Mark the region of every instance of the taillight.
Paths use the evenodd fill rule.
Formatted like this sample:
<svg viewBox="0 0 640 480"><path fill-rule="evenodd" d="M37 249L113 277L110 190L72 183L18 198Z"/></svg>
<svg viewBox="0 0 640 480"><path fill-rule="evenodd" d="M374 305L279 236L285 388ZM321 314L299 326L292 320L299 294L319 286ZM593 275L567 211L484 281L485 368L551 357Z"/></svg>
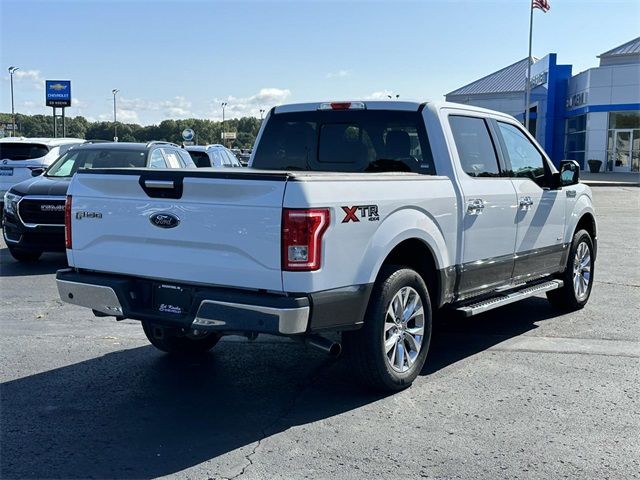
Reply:
<svg viewBox="0 0 640 480"><path fill-rule="evenodd" d="M289 271L311 271L320 269L322 257L322 237L330 222L330 214L328 209L283 209L282 236L282 269Z"/></svg>
<svg viewBox="0 0 640 480"><path fill-rule="evenodd" d="M64 214L65 220L65 245L66 249L71 249L72 247L71 215L72 205L72 196L69 194L66 198Z"/></svg>

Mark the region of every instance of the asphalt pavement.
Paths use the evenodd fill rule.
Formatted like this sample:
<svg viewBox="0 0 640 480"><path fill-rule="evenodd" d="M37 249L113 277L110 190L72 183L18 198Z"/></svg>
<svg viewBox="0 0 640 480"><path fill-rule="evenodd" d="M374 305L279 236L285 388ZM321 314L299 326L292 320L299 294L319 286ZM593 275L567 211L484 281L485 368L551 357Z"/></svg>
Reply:
<svg viewBox="0 0 640 480"><path fill-rule="evenodd" d="M173 360L148 345L138 322L93 317L88 310L62 303L57 296L54 271L65 266L65 256L48 254L32 266L14 262L4 244L0 244L0 478L121 478L242 479L513 478L627 479L640 477L640 189L633 187L598 187L594 190L599 226L599 249L592 298L584 310L563 315L553 310L544 297L535 297L467 320L447 318L438 323L425 369L412 387L393 396L370 393L353 382L348 364L289 340L264 336L253 342L229 336L203 359Z"/></svg>

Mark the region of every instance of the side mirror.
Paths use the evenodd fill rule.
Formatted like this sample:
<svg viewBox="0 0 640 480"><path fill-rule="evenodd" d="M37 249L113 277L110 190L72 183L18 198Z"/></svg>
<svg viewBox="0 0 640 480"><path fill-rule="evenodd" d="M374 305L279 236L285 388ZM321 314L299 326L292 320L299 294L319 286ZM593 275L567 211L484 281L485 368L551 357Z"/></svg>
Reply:
<svg viewBox="0 0 640 480"><path fill-rule="evenodd" d="M580 168L578 163L574 160L564 160L560 162L559 175L560 173L560 186L569 186L577 184L579 181L579 174Z"/></svg>
<svg viewBox="0 0 640 480"><path fill-rule="evenodd" d="M39 176L43 174L45 170L44 168L32 168L31 171L32 176L35 177Z"/></svg>

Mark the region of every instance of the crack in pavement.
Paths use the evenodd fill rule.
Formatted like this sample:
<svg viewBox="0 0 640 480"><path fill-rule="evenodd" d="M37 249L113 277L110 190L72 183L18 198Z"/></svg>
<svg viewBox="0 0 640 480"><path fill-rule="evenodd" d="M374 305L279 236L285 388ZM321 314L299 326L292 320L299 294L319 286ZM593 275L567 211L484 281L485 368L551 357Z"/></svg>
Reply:
<svg viewBox="0 0 640 480"><path fill-rule="evenodd" d="M250 453L243 456L247 462L238 473L230 477L221 477L225 480L234 480L242 476L250 466L254 464L252 457L255 455L263 443L264 440L268 438L268 430L285 418L295 409L299 399L309 388L313 386L325 368L336 363L336 358L328 358L312 371L293 394L292 398L288 406L283 409L271 422L261 429L261 436L255 444Z"/></svg>

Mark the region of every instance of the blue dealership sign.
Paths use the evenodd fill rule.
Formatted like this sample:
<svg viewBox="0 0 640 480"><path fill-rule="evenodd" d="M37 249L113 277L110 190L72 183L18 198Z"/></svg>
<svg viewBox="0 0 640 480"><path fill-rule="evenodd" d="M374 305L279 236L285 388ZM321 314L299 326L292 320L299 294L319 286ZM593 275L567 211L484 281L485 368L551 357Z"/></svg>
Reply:
<svg viewBox="0 0 640 480"><path fill-rule="evenodd" d="M71 106L71 82L66 80L65 81L55 80L46 80L45 84L46 100L46 106L55 107L67 107Z"/></svg>

